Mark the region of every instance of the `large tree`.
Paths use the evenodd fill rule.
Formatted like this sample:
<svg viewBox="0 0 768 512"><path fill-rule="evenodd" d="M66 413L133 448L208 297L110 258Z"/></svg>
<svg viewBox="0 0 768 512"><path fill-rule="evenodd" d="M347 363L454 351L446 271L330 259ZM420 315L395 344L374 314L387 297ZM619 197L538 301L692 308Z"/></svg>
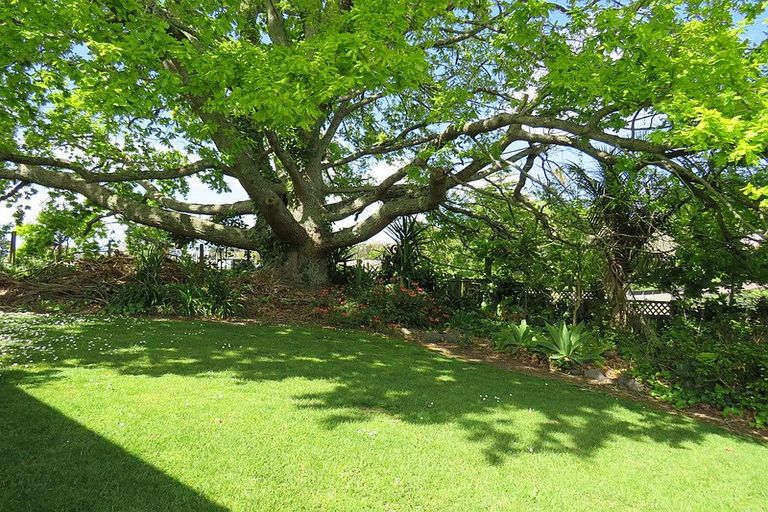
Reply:
<svg viewBox="0 0 768 512"><path fill-rule="evenodd" d="M324 281L330 252L371 238L398 217L435 209L450 191L497 173L530 183L531 159L572 158L577 152L608 166L618 158L662 168L718 208L728 209L729 201L681 158L705 151L710 159L754 164L763 158L768 140L766 46L744 37L743 29L760 17L762 2L637 0L611 2L492 0L9 0L0 5L0 188L5 195L26 183L71 191L131 222L160 228L176 235L275 254L294 274ZM233 179L250 199L229 204L197 204L182 200L193 175L214 190L224 190ZM233 227L226 219L251 214L258 220L253 228ZM371 171L381 160L389 164L386 177Z"/></svg>

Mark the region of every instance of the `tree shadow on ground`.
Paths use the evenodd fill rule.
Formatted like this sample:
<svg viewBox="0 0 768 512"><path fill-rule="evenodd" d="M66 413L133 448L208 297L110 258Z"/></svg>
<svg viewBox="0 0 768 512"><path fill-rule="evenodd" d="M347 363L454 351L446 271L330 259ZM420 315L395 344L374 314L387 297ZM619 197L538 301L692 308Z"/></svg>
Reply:
<svg viewBox="0 0 768 512"><path fill-rule="evenodd" d="M322 427L332 429L346 423L367 421L374 415L383 414L414 425L457 424L466 434L467 439L477 444L489 464L502 464L508 457L525 452L567 452L585 458L594 456L600 448L618 439L660 443L676 449L685 449L692 443L701 443L707 434L732 435L709 425L569 384L520 375L478 363L470 363L441 356L410 343L357 333L321 329L275 328L235 325L154 321L124 329L100 322L62 330L74 336L67 344L48 343L47 357L57 357L52 374L34 377L40 380L56 378L56 368L82 366L106 367L126 375L207 377L220 372L241 381L279 381L293 378L332 381L331 389L294 396L296 407L325 411ZM33 375L18 370L14 380L20 384L34 385ZM100 345L86 342L95 339L107 340Z"/></svg>
<svg viewBox="0 0 768 512"><path fill-rule="evenodd" d="M149 511L172 510L220 512L227 510L208 500L192 489L65 416L16 387L0 381L0 510L19 512L26 511L54 511L58 512L100 510L123 511Z"/></svg>

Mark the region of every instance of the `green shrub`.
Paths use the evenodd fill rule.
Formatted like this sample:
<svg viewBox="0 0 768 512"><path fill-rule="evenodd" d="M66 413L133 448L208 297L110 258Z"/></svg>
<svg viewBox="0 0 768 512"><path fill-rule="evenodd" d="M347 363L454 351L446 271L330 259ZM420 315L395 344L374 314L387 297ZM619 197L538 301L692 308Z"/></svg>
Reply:
<svg viewBox="0 0 768 512"><path fill-rule="evenodd" d="M112 298L107 309L110 313L127 314L146 314L150 313L175 314L186 316L217 317L221 318L238 316L243 313L243 292L228 272L217 270L195 262L191 257L182 257L177 263L182 275L180 283L163 276L163 265L166 260L164 251L150 245L140 251L135 257L136 270L130 281L120 288Z"/></svg>
<svg viewBox="0 0 768 512"><path fill-rule="evenodd" d="M107 310L112 313L133 314L148 313L154 311L167 300L168 294L167 287L163 285L161 278L162 266L167 254L164 250L154 245L147 245L137 252L134 258L135 270L129 281L117 291L108 304Z"/></svg>
<svg viewBox="0 0 768 512"><path fill-rule="evenodd" d="M448 328L478 337L485 338L492 338L503 328L503 324L496 320L481 312L473 311L458 310L453 313L447 323Z"/></svg>
<svg viewBox="0 0 768 512"><path fill-rule="evenodd" d="M241 316L244 309L241 290L227 274L223 273L209 273L205 283L208 301L207 303L209 316L224 318Z"/></svg>
<svg viewBox="0 0 768 512"><path fill-rule="evenodd" d="M539 337L524 318L519 324L510 324L504 329L495 335L492 339L495 349L499 351L509 350L511 348L525 348L530 349L536 346Z"/></svg>
<svg viewBox="0 0 768 512"><path fill-rule="evenodd" d="M425 248L428 242L427 225L418 220L416 216L411 215L398 218L387 228L386 232L394 242L391 246L386 247L381 259L381 275L388 279L398 279L401 285L417 286L417 283L431 287L435 280L434 271L425 255Z"/></svg>
<svg viewBox="0 0 768 512"><path fill-rule="evenodd" d="M129 315L151 313L166 302L167 292L167 287L162 285L148 286L144 283L138 282L129 282L118 289L107 305L107 312L113 314L125 314Z"/></svg>
<svg viewBox="0 0 768 512"><path fill-rule="evenodd" d="M177 306L176 311L180 314L186 316L204 316L209 314L205 293L199 286L189 283L181 283L174 286L174 294L177 301Z"/></svg>
<svg viewBox="0 0 768 512"><path fill-rule="evenodd" d="M653 395L680 407L705 403L720 409L724 414L748 416L756 425L768 426L768 327L763 323L732 320L695 322L678 319L656 332L651 332L644 336L627 337L619 345L622 353L633 360L635 374L647 382Z"/></svg>

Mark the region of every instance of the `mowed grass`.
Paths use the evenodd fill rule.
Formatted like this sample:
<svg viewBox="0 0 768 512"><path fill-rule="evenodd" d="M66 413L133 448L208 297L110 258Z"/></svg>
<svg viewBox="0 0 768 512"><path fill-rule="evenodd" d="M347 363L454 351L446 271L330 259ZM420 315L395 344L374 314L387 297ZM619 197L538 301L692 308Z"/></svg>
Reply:
<svg viewBox="0 0 768 512"><path fill-rule="evenodd" d="M768 511L768 447L701 423L576 386L520 375L492 367L446 358L404 341L334 330L174 321L65 318L0 314L0 511L218 511L337 510L384 511L601 510Z"/></svg>

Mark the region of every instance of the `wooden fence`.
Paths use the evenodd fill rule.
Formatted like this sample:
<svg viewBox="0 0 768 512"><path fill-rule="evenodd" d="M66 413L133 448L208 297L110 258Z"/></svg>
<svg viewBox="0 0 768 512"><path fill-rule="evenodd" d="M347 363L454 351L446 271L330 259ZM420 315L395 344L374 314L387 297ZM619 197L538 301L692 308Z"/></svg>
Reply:
<svg viewBox="0 0 768 512"><path fill-rule="evenodd" d="M490 297L490 282L482 279L470 279L454 278L441 281L440 286L447 295L455 300L464 300L478 305L484 300ZM675 302L669 301L628 299L629 307L634 314L649 318L660 319L667 318L673 315L675 311ZM540 298L544 296L553 303L560 303L573 304L576 294L572 291L539 290L527 289L521 289L518 295L511 296L508 298L517 297L521 304L529 304L529 298L536 297ZM605 297L599 293L589 290L582 293L581 299L585 302L604 301Z"/></svg>
<svg viewBox="0 0 768 512"><path fill-rule="evenodd" d="M653 318L666 318L672 316L675 309L674 302L668 301L663 301L629 300L629 307L636 315Z"/></svg>

